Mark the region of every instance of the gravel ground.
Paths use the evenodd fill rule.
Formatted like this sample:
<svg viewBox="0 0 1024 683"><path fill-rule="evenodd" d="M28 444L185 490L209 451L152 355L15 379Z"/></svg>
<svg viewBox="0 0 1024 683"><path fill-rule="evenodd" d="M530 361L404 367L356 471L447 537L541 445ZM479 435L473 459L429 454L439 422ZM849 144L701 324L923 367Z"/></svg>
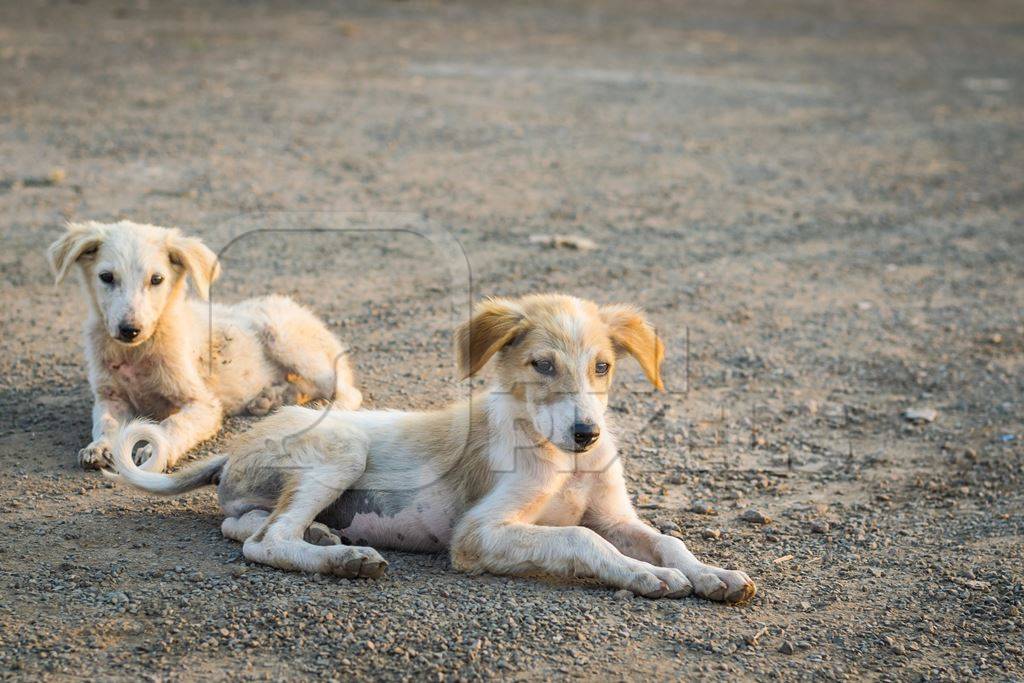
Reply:
<svg viewBox="0 0 1024 683"><path fill-rule="evenodd" d="M1014 2L737 2L495 4L414 2L306 3L298 10L275 3L22 2L0 4L0 474L0 677L15 679L508 678L1021 679L1024 675L1024 429L1021 400L1024 383L1024 7ZM370 406L438 407L461 393L450 356L453 292L509 295L551 289L644 305L666 337L668 393L652 394L630 370L611 402L641 513L713 562L744 568L758 582L759 596L747 606L621 598L591 583L459 576L444 556L389 554L389 574L375 583L291 574L245 563L236 544L222 539L210 490L173 500L148 498L76 469L75 452L88 441L90 401L77 338L83 303L73 287L53 288L42 255L64 218L123 218L180 226L226 249L217 296L227 301L271 291L290 293L319 311L348 344ZM593 252L546 248L528 239L537 234L582 234L598 244ZM460 248L397 229L425 223L457 240ZM933 408L935 421L912 422L901 415L910 408ZM201 456L247 425L239 418ZM375 232L331 232L355 224Z"/></svg>

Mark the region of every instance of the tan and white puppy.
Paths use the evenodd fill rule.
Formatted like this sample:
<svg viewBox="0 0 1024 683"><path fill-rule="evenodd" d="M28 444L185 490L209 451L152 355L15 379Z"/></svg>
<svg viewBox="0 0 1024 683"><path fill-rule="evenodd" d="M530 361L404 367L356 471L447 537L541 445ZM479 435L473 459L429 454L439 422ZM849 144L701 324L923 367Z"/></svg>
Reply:
<svg viewBox="0 0 1024 683"><path fill-rule="evenodd" d="M490 362L495 376L492 387L465 402L434 412L361 411L321 414L305 408L285 408L259 424L229 455L216 457L170 476L140 471L129 456L137 439L160 440L145 424L129 428L115 447L114 462L120 477L149 492L171 495L217 483L225 536L242 542L245 558L284 569L376 577L387 565L373 547L426 551L450 550L453 566L464 571L519 575L540 572L561 576L593 576L607 585L651 597L682 597L693 592L704 598L733 602L751 599L756 587L745 573L699 562L680 539L662 534L639 519L630 503L612 431L604 416L615 367L625 353L635 357L654 386L661 387L662 343L642 314L631 306L603 306L569 296L541 295L514 300L489 299L457 333L457 356L465 375L475 374Z"/></svg>
<svg viewBox="0 0 1024 683"><path fill-rule="evenodd" d="M110 464L110 450L119 429L135 416L158 420L164 444L157 459L150 458L152 446L140 450L136 457L147 462L146 469L162 470L174 464L188 449L219 431L223 415L247 412L262 416L285 403L318 398L338 401L345 408L357 408L361 401L341 343L312 313L286 297L272 296L248 300L235 305L212 305L185 297L188 277L200 297L207 300L210 285L220 272L215 254L198 239L182 235L178 230L123 221L112 225L94 222L68 224L66 232L49 248L48 255L58 283L77 265L89 307L83 335L89 380L94 396L92 442L78 452L79 462L85 467L99 468Z"/></svg>

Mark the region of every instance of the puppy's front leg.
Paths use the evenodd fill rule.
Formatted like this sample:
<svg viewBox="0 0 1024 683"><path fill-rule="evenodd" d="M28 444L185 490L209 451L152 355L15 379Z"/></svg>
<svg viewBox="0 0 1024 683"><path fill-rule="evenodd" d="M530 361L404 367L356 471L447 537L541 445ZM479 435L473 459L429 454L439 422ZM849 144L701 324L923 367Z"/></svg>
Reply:
<svg viewBox="0 0 1024 683"><path fill-rule="evenodd" d="M131 410L127 403L117 398L96 396L92 411L92 442L78 452L78 462L85 469L98 469L110 465L111 448L117 433L121 426L131 418Z"/></svg>
<svg viewBox="0 0 1024 683"><path fill-rule="evenodd" d="M452 557L454 566L462 571L520 575L540 572L563 577L594 577L608 585L628 590L647 597L683 597L693 590L683 573L675 569L659 567L626 556L592 530L577 526L558 527L538 526L522 520L524 516L513 511L520 506L503 499L501 489L493 492L467 513L456 528L452 542Z"/></svg>
<svg viewBox="0 0 1024 683"><path fill-rule="evenodd" d="M582 523L593 529L626 555L658 565L677 568L683 572L692 584L698 596L716 601L739 602L751 599L756 591L755 584L746 573L736 570L728 570L703 563L695 557L682 540L660 533L638 518L628 498L620 466L617 464L602 474L601 484L591 492L590 503Z"/></svg>
<svg viewBox="0 0 1024 683"><path fill-rule="evenodd" d="M215 435L219 428L222 420L223 409L219 401L211 395L185 403L179 410L160 422L160 426L164 430L168 447L166 468L173 467L183 454L202 441ZM140 450L137 457L141 461L147 460L152 454L152 446L147 446Z"/></svg>

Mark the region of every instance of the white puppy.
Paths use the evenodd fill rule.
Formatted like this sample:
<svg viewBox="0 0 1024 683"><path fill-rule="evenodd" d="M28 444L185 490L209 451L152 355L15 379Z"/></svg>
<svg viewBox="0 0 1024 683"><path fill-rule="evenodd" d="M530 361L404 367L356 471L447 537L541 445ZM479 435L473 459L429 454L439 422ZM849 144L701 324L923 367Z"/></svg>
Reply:
<svg viewBox="0 0 1024 683"><path fill-rule="evenodd" d="M123 221L112 225L93 222L68 224L66 233L49 247L48 255L58 284L76 264L89 305L84 337L89 379L94 396L92 442L79 452L79 463L95 469L110 464L110 447L118 430L134 416L158 420L166 447L153 459L151 445L136 454L140 461L149 457L146 469L159 470L172 466L184 452L218 432L224 414L249 413L262 416L281 405L315 399L335 400L343 408L357 408L361 402L343 347L333 334L309 311L285 297L274 296L251 299L235 305L212 305L186 298L186 276L190 277L199 296L207 300L210 286L219 273L216 255L198 239L184 236L177 230Z"/></svg>
<svg viewBox="0 0 1024 683"><path fill-rule="evenodd" d="M630 306L604 306L567 296L545 295L485 302L457 335L459 362L466 375L474 374L490 362L496 370L494 386L468 402L427 413L388 411L335 412L322 416L307 408L286 408L261 423L227 456L215 457L173 475L143 472L130 459L136 439L161 440L147 425L130 425L114 449L116 471L129 483L151 492L169 495L216 483L226 537L242 541L245 558L284 569L376 578L387 564L370 545L405 550L437 551L449 548L454 566L464 571L520 575L541 572L564 576L591 576L607 585L651 597L682 597L693 592L704 598L733 602L751 599L756 587L744 572L713 567L698 560L680 539L662 534L639 519L630 502L612 430L604 416L615 365L624 353L637 359L651 382L661 389L662 343L642 315Z"/></svg>

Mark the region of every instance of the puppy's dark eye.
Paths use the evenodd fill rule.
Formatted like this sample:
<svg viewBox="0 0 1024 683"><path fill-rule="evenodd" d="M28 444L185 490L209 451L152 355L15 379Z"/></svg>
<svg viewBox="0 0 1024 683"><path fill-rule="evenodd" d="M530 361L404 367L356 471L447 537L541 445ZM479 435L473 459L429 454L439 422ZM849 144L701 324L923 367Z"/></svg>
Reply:
<svg viewBox="0 0 1024 683"><path fill-rule="evenodd" d="M114 277L113 273L106 271L99 273L99 278L103 283L108 284L113 284L115 278Z"/></svg>
<svg viewBox="0 0 1024 683"><path fill-rule="evenodd" d="M551 361L542 359L540 360L534 360L532 363L533 368L540 374L549 376L555 374L555 369L554 365Z"/></svg>
<svg viewBox="0 0 1024 683"><path fill-rule="evenodd" d="M610 368L609 363L605 362L598 362L595 366L595 371L597 375L601 376L605 375L609 372Z"/></svg>
<svg viewBox="0 0 1024 683"><path fill-rule="evenodd" d="M160 274L155 274L150 278L151 285L155 286L161 284L164 280L164 276Z"/></svg>

